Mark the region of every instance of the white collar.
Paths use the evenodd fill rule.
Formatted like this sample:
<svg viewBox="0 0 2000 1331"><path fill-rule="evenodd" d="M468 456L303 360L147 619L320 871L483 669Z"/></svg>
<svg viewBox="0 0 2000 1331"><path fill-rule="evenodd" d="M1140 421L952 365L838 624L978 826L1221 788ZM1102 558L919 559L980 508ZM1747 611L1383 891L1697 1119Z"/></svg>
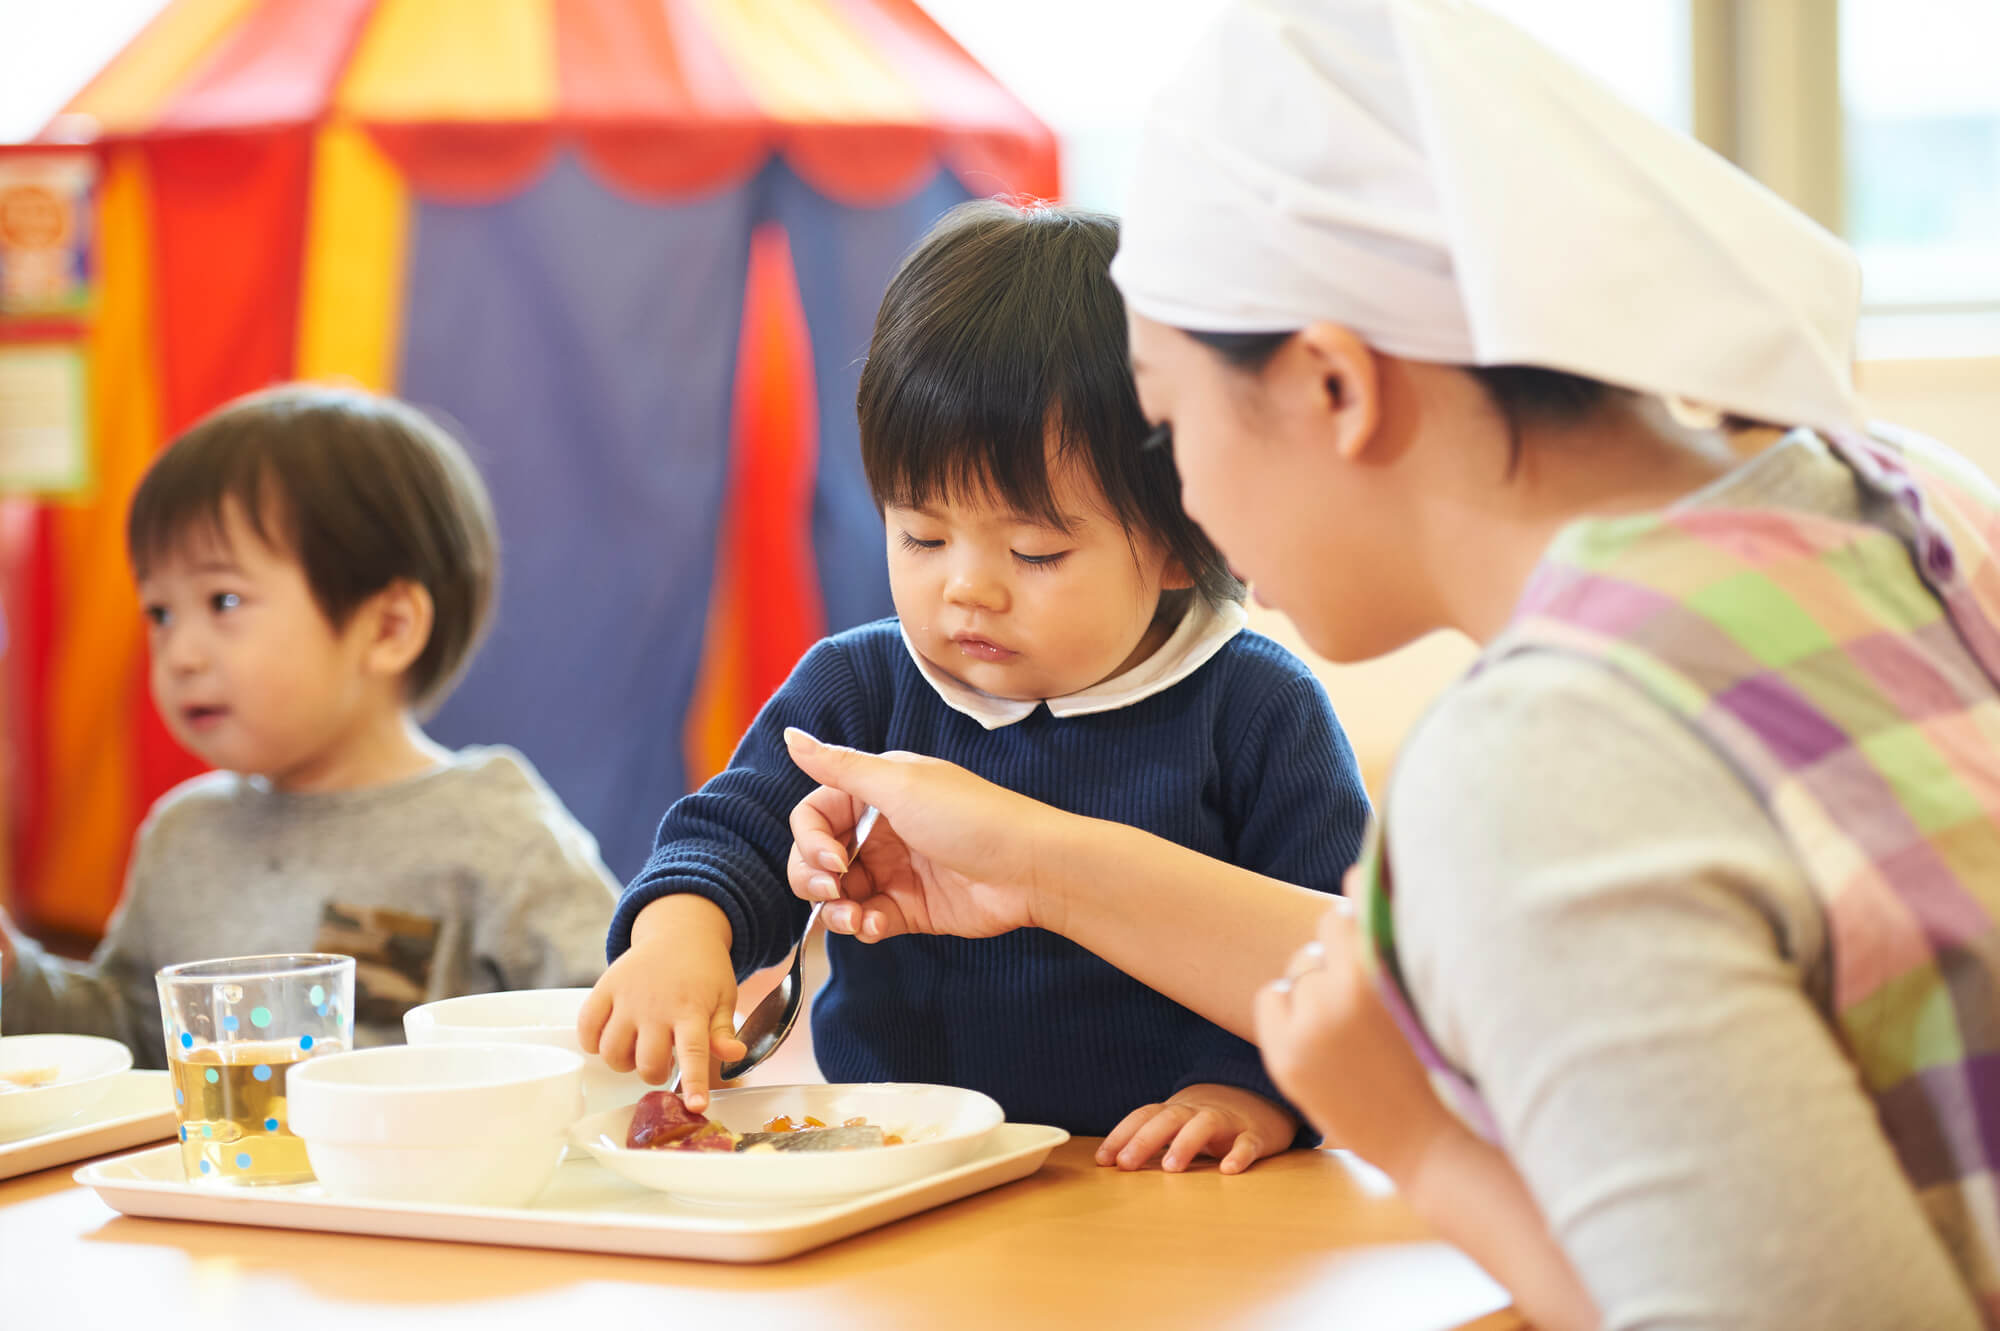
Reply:
<svg viewBox="0 0 2000 1331"><path fill-rule="evenodd" d="M1247 625L1247 612L1240 602L1230 601L1217 608L1198 596L1168 639L1151 656L1121 674L1078 692L1046 700L1004 699L984 693L947 674L920 655L904 630L901 638L914 664L947 706L971 718L990 731L1021 721L1045 704L1056 717L1070 717L1121 709L1172 687L1201 668Z"/></svg>

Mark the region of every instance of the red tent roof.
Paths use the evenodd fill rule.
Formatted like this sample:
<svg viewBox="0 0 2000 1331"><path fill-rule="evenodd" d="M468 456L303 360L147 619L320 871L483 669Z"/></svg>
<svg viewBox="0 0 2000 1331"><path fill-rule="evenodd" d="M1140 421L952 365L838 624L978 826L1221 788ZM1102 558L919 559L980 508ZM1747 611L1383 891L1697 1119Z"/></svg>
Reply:
<svg viewBox="0 0 2000 1331"><path fill-rule="evenodd" d="M242 132L342 119L365 126L423 194L485 198L510 192L539 171L558 144L573 143L615 186L647 196L708 190L746 174L777 152L829 196L864 204L914 188L943 161L979 193L1006 182L1033 195L1057 192L1053 135L921 10L914 0L175 0L44 130L44 141Z"/></svg>

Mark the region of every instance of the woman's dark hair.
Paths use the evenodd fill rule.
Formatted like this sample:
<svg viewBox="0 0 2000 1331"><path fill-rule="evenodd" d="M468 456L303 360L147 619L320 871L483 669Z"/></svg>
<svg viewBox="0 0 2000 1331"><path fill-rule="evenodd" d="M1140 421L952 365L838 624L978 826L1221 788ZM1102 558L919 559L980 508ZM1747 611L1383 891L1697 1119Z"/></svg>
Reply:
<svg viewBox="0 0 2000 1331"><path fill-rule="evenodd" d="M363 603L398 580L424 586L434 604L431 635L404 682L412 703L426 707L441 702L478 645L488 622L497 574L497 533L488 491L467 453L444 427L408 404L358 391L291 384L252 395L223 406L178 437L152 464L134 495L127 522L128 553L138 578L196 538L223 538L225 508L232 500L259 539L296 559L324 616L338 630Z"/></svg>
<svg viewBox="0 0 2000 1331"><path fill-rule="evenodd" d="M877 506L916 506L967 499L989 502L1061 527L1050 479L1051 466L1077 465L1096 482L1118 521L1159 541L1187 572L1197 593L1213 604L1243 596L1223 557L1181 507L1179 478L1168 450L1143 451L1149 430L1131 381L1124 304L1108 273L1119 239L1116 219L1082 210L981 201L955 207L919 243L892 279L880 307L857 398L863 463Z"/></svg>
<svg viewBox="0 0 2000 1331"><path fill-rule="evenodd" d="M1572 424L1589 416L1612 398L1626 392L1600 381L1562 371L1527 365L1461 366L1482 388L1508 425L1510 441L1509 475L1519 463L1522 429L1525 423ZM1188 330L1188 336L1211 350L1233 368L1253 373L1262 370L1292 336L1293 332L1214 333Z"/></svg>

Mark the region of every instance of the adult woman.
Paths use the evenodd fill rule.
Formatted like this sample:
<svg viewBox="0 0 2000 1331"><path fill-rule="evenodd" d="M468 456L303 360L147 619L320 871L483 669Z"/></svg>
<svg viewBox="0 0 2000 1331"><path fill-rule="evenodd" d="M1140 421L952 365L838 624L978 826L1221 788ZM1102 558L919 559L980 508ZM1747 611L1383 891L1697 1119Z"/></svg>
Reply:
<svg viewBox="0 0 2000 1331"><path fill-rule="evenodd" d="M1442 1110L1378 1006L1343 916L1252 1009L1254 985L1312 930L1310 896L1099 824L1083 825L940 768L793 743L800 765L827 784L795 814L801 895L846 895L829 920L862 936L1050 927L1235 1030L1256 1029L1278 1081L1331 1137L1373 1158L1544 1325L2000 1325L2000 1222L1985 1141L2000 1138L2000 756L2000 599L1991 572L1992 488L1934 445L1861 433L1847 375L1858 282L1840 245L1693 143L1647 122L1494 17L1452 0L1263 0L1234 7L1154 111L1116 272L1131 312L1134 371L1148 415L1171 429L1189 509L1242 571L1330 657L1364 658L1442 625L1465 630L1487 650L1407 745L1361 886L1385 997L1477 1137ZM844 839L863 801L885 816L843 883Z"/></svg>

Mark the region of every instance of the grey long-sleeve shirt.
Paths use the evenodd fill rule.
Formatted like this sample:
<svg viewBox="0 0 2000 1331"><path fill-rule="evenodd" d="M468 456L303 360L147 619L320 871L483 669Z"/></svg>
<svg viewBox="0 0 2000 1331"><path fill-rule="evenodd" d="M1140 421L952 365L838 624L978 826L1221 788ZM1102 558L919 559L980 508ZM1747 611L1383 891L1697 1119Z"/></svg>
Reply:
<svg viewBox="0 0 2000 1331"><path fill-rule="evenodd" d="M58 959L16 933L17 964L0 999L7 1034L53 1031L104 1035L128 1042L140 1066L164 1066L164 1044L153 974L162 965L217 957L317 950L356 956L356 1044L400 1042L402 1013L415 1004L469 992L592 984L603 969L602 946L617 892L593 841L519 753L498 746L462 749L436 770L393 785L357 791L286 795L233 772L211 772L162 797L139 832L123 898L96 953L88 964Z"/></svg>
<svg viewBox="0 0 2000 1331"><path fill-rule="evenodd" d="M1924 1218L1830 1025L1830 942L1823 913L1785 842L1748 788L1706 744L1627 681L1594 663L1552 654L1511 657L1451 692L1406 746L1387 805L1399 950L1416 1006L1444 1054L1472 1074L1498 1121L1504 1143L1601 1310L1606 1328L1978 1328L1965 1286ZM1795 436L1685 503L1801 509L1865 521L1852 476L1815 441Z"/></svg>

